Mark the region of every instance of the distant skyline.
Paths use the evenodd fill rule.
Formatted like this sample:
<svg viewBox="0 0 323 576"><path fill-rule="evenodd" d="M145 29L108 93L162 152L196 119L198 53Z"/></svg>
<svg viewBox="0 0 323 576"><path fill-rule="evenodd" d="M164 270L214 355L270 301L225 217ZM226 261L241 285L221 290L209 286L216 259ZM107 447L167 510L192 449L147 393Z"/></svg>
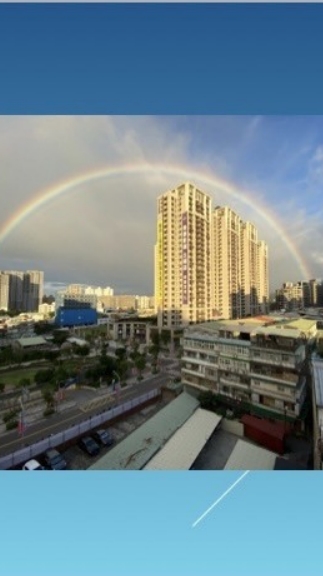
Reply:
<svg viewBox="0 0 323 576"><path fill-rule="evenodd" d="M1 269L39 269L45 272L45 292L51 286L78 283L113 287L117 293L153 294L153 251L156 238L156 203L158 195L188 179L213 197L213 205L227 205L257 226L260 236L269 244L270 290L285 282L323 277L323 226L321 197L323 182L323 117L224 116L116 117L99 116L29 117L1 116L0 121L0 186L3 203L0 220ZM58 194L55 190L68 181L75 183ZM100 173L100 178L88 177Z"/></svg>

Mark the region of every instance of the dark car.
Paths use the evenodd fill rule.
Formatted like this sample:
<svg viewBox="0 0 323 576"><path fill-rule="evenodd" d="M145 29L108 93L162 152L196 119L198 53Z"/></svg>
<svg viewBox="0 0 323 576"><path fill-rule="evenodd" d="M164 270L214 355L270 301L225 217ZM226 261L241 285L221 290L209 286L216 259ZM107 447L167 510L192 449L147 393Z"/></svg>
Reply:
<svg viewBox="0 0 323 576"><path fill-rule="evenodd" d="M103 429L101 429L96 431L93 435L94 440L100 444L104 445L105 446L111 446L113 445L115 441L113 436L112 435L110 431Z"/></svg>
<svg viewBox="0 0 323 576"><path fill-rule="evenodd" d="M95 440L89 436L85 437L84 437L79 441L79 445L81 449L87 453L92 456L99 454L100 450L99 446Z"/></svg>
<svg viewBox="0 0 323 576"><path fill-rule="evenodd" d="M67 464L63 456L55 449L50 449L45 452L44 457L45 464L48 469L53 470L65 470L67 466Z"/></svg>

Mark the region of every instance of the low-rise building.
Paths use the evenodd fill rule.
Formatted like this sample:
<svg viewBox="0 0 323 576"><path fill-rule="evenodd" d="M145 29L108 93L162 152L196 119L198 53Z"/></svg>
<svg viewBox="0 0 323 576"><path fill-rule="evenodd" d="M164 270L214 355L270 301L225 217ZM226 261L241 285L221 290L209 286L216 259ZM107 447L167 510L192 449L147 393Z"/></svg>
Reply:
<svg viewBox="0 0 323 576"><path fill-rule="evenodd" d="M314 463L314 469L318 470L322 468L323 440L323 359L322 354L316 353L312 355L311 365L312 379L312 390L313 412L313 419Z"/></svg>
<svg viewBox="0 0 323 576"><path fill-rule="evenodd" d="M249 408L258 415L290 421L294 421L300 417L306 394L306 379L302 371L305 358L305 340L301 332L295 328L286 328L280 325L269 325L249 319L245 321L221 321L202 324L185 329L182 341L183 350L182 361L182 381L186 386L202 391L211 391L220 397Z"/></svg>

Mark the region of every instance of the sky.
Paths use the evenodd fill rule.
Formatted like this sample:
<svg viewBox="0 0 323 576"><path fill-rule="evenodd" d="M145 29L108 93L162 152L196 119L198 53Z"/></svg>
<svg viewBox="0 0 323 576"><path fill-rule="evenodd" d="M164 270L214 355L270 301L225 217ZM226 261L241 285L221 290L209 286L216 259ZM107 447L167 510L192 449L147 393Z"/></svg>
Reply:
<svg viewBox="0 0 323 576"><path fill-rule="evenodd" d="M153 294L153 250L156 237L156 201L159 194L189 180L211 195L215 205L228 205L244 219L253 222L258 229L259 237L269 244L270 285L272 290L285 281L308 280L304 276L304 265L311 278L323 278L323 205L321 199L323 183L323 116L156 116L1 116L0 121L0 187L2 202L0 218L0 269L39 269L45 272L45 291L49 293L68 283L81 283L113 287L116 293ZM3 237L6 224L22 210L22 206L68 180L118 166L118 173L100 179L83 181L43 204L23 218ZM135 170L124 170L131 165Z"/></svg>

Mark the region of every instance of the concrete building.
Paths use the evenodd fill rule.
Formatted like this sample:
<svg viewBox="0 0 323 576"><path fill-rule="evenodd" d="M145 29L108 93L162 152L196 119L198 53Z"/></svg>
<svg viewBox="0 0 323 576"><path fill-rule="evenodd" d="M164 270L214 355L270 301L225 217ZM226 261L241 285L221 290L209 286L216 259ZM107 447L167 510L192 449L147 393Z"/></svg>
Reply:
<svg viewBox="0 0 323 576"><path fill-rule="evenodd" d="M229 207L216 207L212 213L212 201L210 196L199 190L190 183L185 183L177 188L170 190L158 197L157 206L157 241L155 247L155 310L158 315L158 327L166 327L192 324L219 318L237 318L267 312L269 297L268 260L268 248L264 242L259 242L257 230L251 223L245 222Z"/></svg>
<svg viewBox="0 0 323 576"><path fill-rule="evenodd" d="M3 272L9 275L9 310L17 310L22 311L24 310L23 301L24 301L23 294L23 288L24 272L20 271L7 270Z"/></svg>
<svg viewBox="0 0 323 576"><path fill-rule="evenodd" d="M113 318L109 317L107 325L107 331L115 342L120 340L129 341L136 340L144 344L149 345L151 338L151 328L155 327L149 322L135 318L123 318L117 317Z"/></svg>
<svg viewBox="0 0 323 576"><path fill-rule="evenodd" d="M211 254L211 198L190 183L186 183L159 196L157 202L157 241L155 247L155 306L158 317L158 326L165 327L177 326L209 320L212 316L212 286L211 273L212 269Z"/></svg>
<svg viewBox="0 0 323 576"><path fill-rule="evenodd" d="M40 271L33 270L29 270L24 273L23 282L23 310L29 312L36 312L43 299L43 295L44 273Z"/></svg>
<svg viewBox="0 0 323 576"><path fill-rule="evenodd" d="M311 361L312 385L313 424L313 440L314 444L313 448L314 456L314 470L322 470L323 444L323 364L322 347L320 350L320 354L313 354Z"/></svg>
<svg viewBox="0 0 323 576"><path fill-rule="evenodd" d="M300 281L295 283L289 282L284 283L280 288L276 290L276 303L279 308L289 311L312 307L323 306L323 284L317 280L312 279L307 282Z"/></svg>
<svg viewBox="0 0 323 576"><path fill-rule="evenodd" d="M25 312L33 312L38 311L38 308L42 301L43 295L44 274L42 271L28 270L26 272L20 271L7 270L7 271L2 272L9 277L9 289L8 308L11 310L17 310Z"/></svg>
<svg viewBox="0 0 323 576"><path fill-rule="evenodd" d="M256 414L293 422L300 417L306 394L306 380L302 373L305 356L305 338L300 330L277 325L267 325L265 319L250 321L221 321L208 323L185 329L182 343L183 348L182 365L182 383L198 391L210 391L223 398L251 409Z"/></svg>
<svg viewBox="0 0 323 576"><path fill-rule="evenodd" d="M232 210L228 207L217 207L213 213L213 255L215 307L220 317L228 319L245 317L268 312L269 295L268 260L268 248L264 241L258 242L258 231L253 224L244 221Z"/></svg>
<svg viewBox="0 0 323 576"><path fill-rule="evenodd" d="M39 305L38 310L39 314L47 315L51 314L55 312L55 302L51 304L45 303L43 303Z"/></svg>
<svg viewBox="0 0 323 576"><path fill-rule="evenodd" d="M10 279L9 275L3 272L0 272L0 310L8 311L9 307L9 285Z"/></svg>
<svg viewBox="0 0 323 576"><path fill-rule="evenodd" d="M98 297L99 298L103 296L113 296L114 294L114 290L110 287L101 288L103 287L96 287L88 286L84 288L84 293L90 295L94 295Z"/></svg>
<svg viewBox="0 0 323 576"><path fill-rule="evenodd" d="M57 291L55 300L55 304L56 310L61 307L68 309L73 309L90 308L97 309L97 297L94 295L85 294L84 291L67 289L68 290L63 290Z"/></svg>

